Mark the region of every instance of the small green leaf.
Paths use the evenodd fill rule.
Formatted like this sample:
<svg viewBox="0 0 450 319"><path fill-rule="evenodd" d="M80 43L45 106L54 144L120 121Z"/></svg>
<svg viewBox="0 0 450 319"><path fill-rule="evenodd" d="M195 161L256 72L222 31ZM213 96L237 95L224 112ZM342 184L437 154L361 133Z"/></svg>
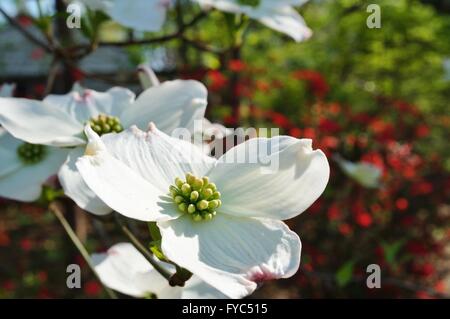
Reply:
<svg viewBox="0 0 450 319"><path fill-rule="evenodd" d="M352 277L355 264L355 261L351 260L342 265L339 269L336 274L336 278L335 278L339 287L345 287L350 281Z"/></svg>
<svg viewBox="0 0 450 319"><path fill-rule="evenodd" d="M395 265L397 257L398 254L400 250L404 245L407 241L405 239L401 239L391 244L387 243L382 243L384 254L386 261L391 265Z"/></svg>
<svg viewBox="0 0 450 319"><path fill-rule="evenodd" d="M153 241L160 241L161 239L161 234L159 229L156 223L157 222L149 222L148 225L149 231Z"/></svg>
<svg viewBox="0 0 450 319"><path fill-rule="evenodd" d="M155 240L157 241L152 241L149 246L150 251L160 260L162 261L166 261L167 262L168 260L163 253L161 249L161 240Z"/></svg>

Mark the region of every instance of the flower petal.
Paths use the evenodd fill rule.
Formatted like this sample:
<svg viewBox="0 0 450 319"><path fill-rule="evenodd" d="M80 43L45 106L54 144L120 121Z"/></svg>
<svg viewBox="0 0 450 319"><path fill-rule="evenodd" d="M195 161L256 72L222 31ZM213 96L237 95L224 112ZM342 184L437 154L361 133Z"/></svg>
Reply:
<svg viewBox="0 0 450 319"><path fill-rule="evenodd" d="M134 93L127 89L119 87L115 87L105 92L99 92L77 86L73 91L65 95L49 95L44 99L44 103L61 110L68 114L79 123L83 125L91 118L103 114L111 116L119 116L123 111L123 110L131 105L135 97Z"/></svg>
<svg viewBox="0 0 450 319"><path fill-rule="evenodd" d="M2 85L0 85L0 97L9 97L13 96L13 95L15 88L15 84L10 84L6 83Z"/></svg>
<svg viewBox="0 0 450 319"><path fill-rule="evenodd" d="M382 176L382 170L376 166L370 163L360 162L355 163L347 160L336 154L335 159L339 165L346 175L353 179L363 186L367 188L377 188L381 186L380 180Z"/></svg>
<svg viewBox="0 0 450 319"><path fill-rule="evenodd" d="M241 13L259 21L268 27L272 29L288 35L298 42L308 39L312 35L312 31L307 26L304 20L292 6L299 6L308 1L302 0L283 0L279 1L267 0L262 0L260 4L256 6L240 4L233 0L194 0L204 7L212 6L222 11L233 13Z"/></svg>
<svg viewBox="0 0 450 319"><path fill-rule="evenodd" d="M288 229L284 223L280 221L233 217L219 214L209 222L195 222L188 216L184 216L175 220L158 222L162 237L162 249L165 255L171 260L190 271L212 286L231 298L241 298L253 292L259 282L272 279L290 277L298 270L300 259L301 244L297 235Z"/></svg>
<svg viewBox="0 0 450 319"><path fill-rule="evenodd" d="M6 131L0 128L0 178L4 176L21 168L22 164L19 160L17 154L17 149L23 142L15 138Z"/></svg>
<svg viewBox="0 0 450 319"><path fill-rule="evenodd" d="M95 269L104 285L121 293L135 297L144 297L151 293L155 293L158 299L177 299L181 298L186 299L223 298L227 297L217 290L208 285L196 276L194 276L186 282L185 287L171 287L166 279L159 274L153 267L133 245L129 243L118 243L111 247L106 253L94 254L91 256ZM171 273L175 273L175 267L169 264L161 263Z"/></svg>
<svg viewBox="0 0 450 319"><path fill-rule="evenodd" d="M113 0L113 4L108 8L107 12L114 20L127 27L140 31L159 31L162 27L165 21L167 8L170 2L161 0L135 0L131 1Z"/></svg>
<svg viewBox="0 0 450 319"><path fill-rule="evenodd" d="M113 246L105 253L92 255L92 259L95 269L104 285L121 293L136 297L144 297L150 293L156 294L158 298L171 297L180 298L182 287L170 287L166 279L159 274L153 267L133 245L129 243L120 243Z"/></svg>
<svg viewBox="0 0 450 319"><path fill-rule="evenodd" d="M48 147L48 154L42 162L32 165L23 165L18 169L4 176L0 177L0 196L20 201L29 202L37 200L40 196L42 189L42 185L46 182L48 178L56 174L59 169L64 162L68 154L68 150L51 147ZM19 161L18 157L16 160Z"/></svg>
<svg viewBox="0 0 450 319"><path fill-rule="evenodd" d="M278 31L287 35L294 39L295 41L300 42L308 39L312 36L312 32L307 26L304 20L298 12L293 8L289 6L281 6L271 10L263 10L249 14L249 16L260 21L262 23L268 27L274 30Z"/></svg>
<svg viewBox="0 0 450 319"><path fill-rule="evenodd" d="M179 214L167 192L163 192L144 179L141 175L130 168L107 152L101 144L97 152L93 153L88 144L87 150L90 155L86 155L78 159L76 166L84 180L91 190L103 201L114 210L125 216L139 220L146 221L154 221L164 219L176 218ZM97 140L92 141L90 136L90 143L102 143Z"/></svg>
<svg viewBox="0 0 450 319"><path fill-rule="evenodd" d="M186 283L181 295L181 299L228 299L228 297L202 280L197 276L193 275Z"/></svg>
<svg viewBox="0 0 450 319"><path fill-rule="evenodd" d="M149 182L156 186L162 193L169 193L169 187L174 181L175 177L184 177L185 173L190 172L198 176L202 176L208 172L216 162L216 160L205 155L200 149L189 142L170 137L153 126L149 132L144 132L135 127L133 127L119 134L110 134L102 136L109 153L118 159Z"/></svg>
<svg viewBox="0 0 450 319"><path fill-rule="evenodd" d="M83 156L84 151L84 147L77 147L70 152L66 161L59 171L58 176L61 184L64 190L64 193L69 197L81 208L96 215L106 215L112 212L112 209L105 204L88 186L84 181L77 168L76 167L76 162L79 157Z"/></svg>
<svg viewBox="0 0 450 319"><path fill-rule="evenodd" d="M68 115L61 110L43 102L19 98L0 98L0 124L9 132L17 138L35 144L41 144L57 146L74 146L84 144L85 142L80 135L82 131L83 127Z"/></svg>
<svg viewBox="0 0 450 319"><path fill-rule="evenodd" d="M307 139L297 139L286 136L280 136L269 139L265 138L251 139L233 148L218 160L218 165L210 172L210 179L215 182L222 195L222 206L219 210L224 213L238 216L259 217L284 220L294 217L306 210L323 192L329 179L329 165L326 157L321 150L312 150L312 141Z"/></svg>
<svg viewBox="0 0 450 319"><path fill-rule="evenodd" d="M193 131L194 121L203 119L207 103L207 91L204 85L197 81L189 80L185 81L179 80L165 82L158 86L152 87L146 90L139 96L134 104L125 109L121 117L123 126L128 127L132 125L136 125L142 129L146 129L150 121L154 122L162 132L170 134L177 128L184 128Z"/></svg>

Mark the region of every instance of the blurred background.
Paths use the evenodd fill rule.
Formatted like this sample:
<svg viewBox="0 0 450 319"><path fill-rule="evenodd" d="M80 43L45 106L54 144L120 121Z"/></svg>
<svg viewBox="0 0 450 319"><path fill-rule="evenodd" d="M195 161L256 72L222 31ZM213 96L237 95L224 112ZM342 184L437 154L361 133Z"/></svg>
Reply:
<svg viewBox="0 0 450 319"><path fill-rule="evenodd" d="M203 82L209 89L208 119L231 127L280 127L282 133L301 138L313 138L314 148L321 148L328 156L331 167L330 182L324 194L310 209L287 224L301 236L303 246L301 268L293 278L264 284L252 297L271 298L374 298L450 298L450 153L448 141L450 137L450 0L399 0L393 1L311 0L299 10L314 34L308 41L297 43L253 21L214 11L187 27L202 11L196 6L179 0L161 33L144 33L128 30L98 14L91 28L71 29L66 28L66 3L60 0L0 0L0 85L13 82L16 86L13 96L40 99L49 93L66 94L76 82L93 89L104 90L116 85L125 86L139 94L141 90L136 72L137 65L144 63L152 67L160 79L189 78ZM88 268L83 266L82 289L66 288L66 265L73 263L85 264L58 222L42 203L26 204L0 199L0 298L99 298L107 296ZM113 222L98 220L74 207L69 200L65 199L68 219L90 252L102 251L122 239ZM368 188L363 176L352 174L348 166L364 164L379 173L377 185ZM381 289L369 289L366 285L366 267L371 264L381 265ZM381 29L371 29L366 26L367 7L372 2L381 7ZM69 54L63 55L48 49L47 43L56 43ZM144 242L148 236L139 224L130 224ZM183 30L182 37L165 38L179 30ZM244 33L234 26L248 23Z"/></svg>

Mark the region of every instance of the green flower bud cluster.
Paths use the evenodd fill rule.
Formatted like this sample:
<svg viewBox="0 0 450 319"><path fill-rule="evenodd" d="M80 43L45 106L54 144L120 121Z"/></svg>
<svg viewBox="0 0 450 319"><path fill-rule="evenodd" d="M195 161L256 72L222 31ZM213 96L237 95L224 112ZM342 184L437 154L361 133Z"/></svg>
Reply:
<svg viewBox="0 0 450 319"><path fill-rule="evenodd" d="M27 143L22 143L17 149L17 154L19 158L23 163L28 164L36 164L42 161L45 157L47 153L47 151L46 146L42 145L33 144Z"/></svg>
<svg viewBox="0 0 450 319"><path fill-rule="evenodd" d="M122 132L123 128L118 117L114 117L102 114L101 114L96 117L97 118L92 118L88 121L92 129L100 136L104 134L113 133L113 132L118 133Z"/></svg>
<svg viewBox="0 0 450 319"><path fill-rule="evenodd" d="M237 2L242 5L246 5L248 6L255 7L259 6L259 5L261 1L262 0L238 0Z"/></svg>
<svg viewBox="0 0 450 319"><path fill-rule="evenodd" d="M180 211L184 213L189 214L194 221L207 221L212 220L215 215L217 214L216 209L220 207L222 203L220 199L221 195L217 190L216 185L209 181L208 177L199 178L187 172L185 179L177 178L175 180L175 184L170 186L170 192L175 203Z"/></svg>

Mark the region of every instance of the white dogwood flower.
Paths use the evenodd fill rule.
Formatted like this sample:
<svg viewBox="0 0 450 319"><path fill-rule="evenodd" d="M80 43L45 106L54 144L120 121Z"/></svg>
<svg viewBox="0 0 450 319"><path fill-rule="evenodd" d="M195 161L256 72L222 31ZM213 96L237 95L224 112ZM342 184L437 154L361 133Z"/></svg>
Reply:
<svg viewBox="0 0 450 319"><path fill-rule="evenodd" d="M382 174L381 169L374 165L369 163L361 162L355 163L344 159L340 156L335 156L334 158L341 168L346 175L353 179L361 185L367 188L377 188L381 185L380 181Z"/></svg>
<svg viewBox="0 0 450 319"><path fill-rule="evenodd" d="M51 176L55 175L67 157L68 151L53 147L49 147L41 145L35 145L24 142L15 138L0 127L0 197L3 197L20 201L31 202L37 200L40 196L42 190L42 186ZM0 87L0 97L8 97L12 95L15 85L11 84L6 84Z"/></svg>
<svg viewBox="0 0 450 319"><path fill-rule="evenodd" d="M93 254L92 259L95 269L104 285L121 293L138 298L179 299L222 299L227 297L215 289L204 282L196 276L194 276L186 282L184 287L172 287L164 277L160 275L137 249L131 243L118 243L113 246L105 253ZM175 273L175 267L164 262L164 267L170 270L171 273Z"/></svg>
<svg viewBox="0 0 450 319"><path fill-rule="evenodd" d="M50 177L55 175L66 160L69 150L55 147L27 143L17 139L7 132L0 128L0 197L27 202L32 202L36 200L40 197L43 185Z"/></svg>
<svg viewBox="0 0 450 319"><path fill-rule="evenodd" d="M167 9L171 6L173 0L90 0L78 0L89 8L93 10L103 11L115 21L126 27L128 27L140 31L159 31L164 23L166 18Z"/></svg>
<svg viewBox="0 0 450 319"><path fill-rule="evenodd" d="M42 101L14 98L0 98L0 124L10 133L17 138L32 144L63 147L71 147L70 152L58 175L66 195L73 199L78 206L92 213L100 215L110 213L111 209L100 200L86 185L79 174L75 166L75 160L85 152L86 138L83 131L87 123L100 135L119 132L133 124L143 128L147 127L149 121L153 121L159 124L165 132L170 133L176 128L183 127L189 128L194 126L194 120L203 118L207 102L207 90L200 82L176 80L166 82L158 86L147 89L135 100L135 95L127 89L118 87L113 88L106 92L98 92L86 89L75 90L65 95L49 95Z"/></svg>
<svg viewBox="0 0 450 319"><path fill-rule="evenodd" d="M300 6L309 0L245 0L193 0L205 7L213 7L219 10L232 13L241 13L246 15L253 19L255 19L270 28L285 34L291 37L298 42L308 39L312 35L312 31L308 28L304 20L301 16L294 8L294 6Z"/></svg>
<svg viewBox="0 0 450 319"><path fill-rule="evenodd" d="M188 270L229 297L242 298L255 290L259 282L272 279L290 277L296 273L300 260L301 243L298 236L281 221L296 216L307 209L324 191L329 177L329 166L325 155L319 150L312 150L312 140L281 136L270 138L254 138L233 148L218 160L205 155L191 143L168 136L151 124L148 133L133 127L119 134L105 136L101 139L88 125L85 132L89 138L88 154L77 161L77 166L83 178L92 190L106 203L117 212L131 218L144 221L156 221L162 236L162 251L168 259ZM275 170L267 171L267 163L277 163ZM252 161L241 161L248 156L253 157Z"/></svg>

